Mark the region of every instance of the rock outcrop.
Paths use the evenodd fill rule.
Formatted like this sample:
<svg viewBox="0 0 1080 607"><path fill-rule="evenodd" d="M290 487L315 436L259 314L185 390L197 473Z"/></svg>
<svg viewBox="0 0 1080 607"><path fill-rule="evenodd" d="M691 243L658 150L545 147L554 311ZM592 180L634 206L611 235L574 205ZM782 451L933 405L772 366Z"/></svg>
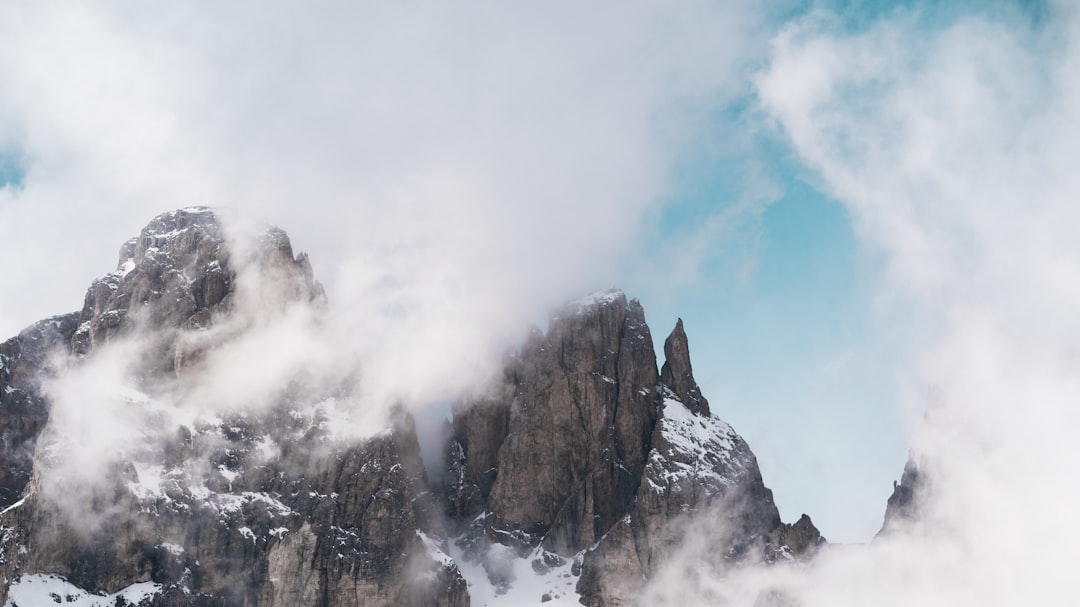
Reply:
<svg viewBox="0 0 1080 607"><path fill-rule="evenodd" d="M484 399L457 408L447 461L446 512L462 536L465 557L481 558L486 543L511 545L521 553L575 559L579 592L587 605L633 604L644 582L669 560L690 529L708 531L720 567L727 562L807 557L824 541L807 516L794 525L783 524L747 443L726 424L713 416L693 377L686 334L681 319L665 342L666 361L658 374L652 338L639 303L611 290L575 302L553 316L548 333L535 332L520 353L508 361L503 381Z"/></svg>

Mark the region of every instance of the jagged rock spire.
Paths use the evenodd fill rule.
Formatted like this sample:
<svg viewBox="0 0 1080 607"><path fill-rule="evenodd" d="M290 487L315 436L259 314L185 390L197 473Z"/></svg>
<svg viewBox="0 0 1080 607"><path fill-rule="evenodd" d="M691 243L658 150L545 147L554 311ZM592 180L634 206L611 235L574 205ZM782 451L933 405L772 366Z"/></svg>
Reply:
<svg viewBox="0 0 1080 607"><path fill-rule="evenodd" d="M896 529L905 525L909 525L917 521L920 498L925 490L925 478L921 471L914 454L910 453L899 484L894 481L893 494L888 498L886 511L883 524L877 535L878 537L887 535Z"/></svg>
<svg viewBox="0 0 1080 607"><path fill-rule="evenodd" d="M665 360L661 372L661 382L674 392L681 402L695 414L706 416L711 414L707 400L702 394L693 376L689 353L687 337L683 325L683 320L679 318L672 332L665 341L664 348Z"/></svg>

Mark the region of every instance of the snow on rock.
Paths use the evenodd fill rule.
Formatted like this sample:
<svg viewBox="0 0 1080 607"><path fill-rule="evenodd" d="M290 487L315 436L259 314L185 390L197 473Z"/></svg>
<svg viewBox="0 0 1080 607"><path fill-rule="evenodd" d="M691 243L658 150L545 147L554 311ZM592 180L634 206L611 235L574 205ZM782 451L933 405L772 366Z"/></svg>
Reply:
<svg viewBox="0 0 1080 607"><path fill-rule="evenodd" d="M165 543L160 544L160 547L171 554L178 556L182 555L186 551L183 547L177 544L165 542Z"/></svg>
<svg viewBox="0 0 1080 607"><path fill-rule="evenodd" d="M660 437L650 455L646 477L652 489L659 492L681 485L686 480L704 481L710 485L729 486L734 484L745 471L746 465L737 448L743 441L728 424L715 417L694 414L664 386L662 415L658 421Z"/></svg>
<svg viewBox="0 0 1080 607"><path fill-rule="evenodd" d="M88 592L70 583L61 576L43 574L23 575L11 584L4 607L44 607L49 605L62 604L68 607L112 607L118 604L138 605L144 601L148 602L161 591L161 585L149 582L145 582L133 584L111 595L99 595Z"/></svg>
<svg viewBox="0 0 1080 607"><path fill-rule="evenodd" d="M573 573L574 559L566 559L538 549L525 558L520 558L512 548L498 544L491 544L485 553L473 560L466 559L464 548L452 539L449 543L450 552L468 586L471 603L474 607L517 607L521 605L534 605L542 603L549 607L580 607L580 595L575 591L579 577Z"/></svg>
<svg viewBox="0 0 1080 607"><path fill-rule="evenodd" d="M620 299L626 299L624 292L618 289L605 289L567 303L556 316L581 314L595 308L609 305Z"/></svg>
<svg viewBox="0 0 1080 607"><path fill-rule="evenodd" d="M0 511L0 516L1 516L21 506L25 503L26 499L25 497L21 499Z"/></svg>
<svg viewBox="0 0 1080 607"><path fill-rule="evenodd" d="M132 494L141 499L156 499L164 496L161 486L162 476L164 471L163 466L157 465L152 465L139 462L132 462L138 478L138 482L133 481L128 483L128 487Z"/></svg>
<svg viewBox="0 0 1080 607"><path fill-rule="evenodd" d="M428 554L434 561L445 566L451 566L455 564L454 559L449 556L444 549L439 540L430 537L418 529L416 533L425 547Z"/></svg>
<svg viewBox="0 0 1080 607"><path fill-rule="evenodd" d="M203 505L216 509L222 514L240 512L245 505L257 503L263 504L268 514L286 517L294 514L293 510L278 500L264 493L250 492L243 492L239 494L219 493L209 493Z"/></svg>

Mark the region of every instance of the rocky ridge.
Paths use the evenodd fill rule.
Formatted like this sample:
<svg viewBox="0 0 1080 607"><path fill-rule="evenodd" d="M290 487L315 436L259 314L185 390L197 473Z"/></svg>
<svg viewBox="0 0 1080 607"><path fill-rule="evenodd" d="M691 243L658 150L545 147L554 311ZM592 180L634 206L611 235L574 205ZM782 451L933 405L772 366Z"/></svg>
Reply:
<svg viewBox="0 0 1080 607"><path fill-rule="evenodd" d="M555 312L547 331L536 330L507 361L497 381L454 407L442 474L427 478L411 416L399 410L382 432L361 440L335 440L329 413L336 400L349 399L349 385L307 385L299 377L273 402L254 411L239 404L193 423L163 424L151 412L202 377L209 355L244 331L245 293L258 286L262 305L325 307L325 296L305 255L294 256L287 234L271 226L254 231L240 247L215 211L197 207L163 214L122 247L117 270L92 283L80 312L40 321L0 347L0 580L0 600L13 582L55 575L88 592L115 596L141 584L141 605L467 605L488 586L495 597L510 597L523 572L547 583L544 597L559 604L633 605L645 583L670 562L689 532L712 547L716 568L810 558L825 542L807 515L792 524L783 523L748 444L718 418L694 379L687 336L680 319L664 343L664 364L658 368L652 335L640 303L615 290L593 294ZM63 365L88 365L110 346L131 338L142 344L132 374L140 379L127 403L134 416L147 416L156 449L124 449L82 505L89 527L48 496L54 452L63 454L62 439L51 428L50 380ZM906 502L893 495L889 512L904 510ZM913 484L906 471L897 491Z"/></svg>

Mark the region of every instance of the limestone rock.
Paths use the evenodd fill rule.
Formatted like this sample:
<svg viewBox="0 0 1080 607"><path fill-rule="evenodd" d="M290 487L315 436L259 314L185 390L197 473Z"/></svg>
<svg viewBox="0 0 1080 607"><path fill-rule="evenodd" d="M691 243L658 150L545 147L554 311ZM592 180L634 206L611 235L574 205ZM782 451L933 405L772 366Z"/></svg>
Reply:
<svg viewBox="0 0 1080 607"><path fill-rule="evenodd" d="M673 331L665 341L664 346L665 361L661 371L661 380L690 411L699 415L710 416L709 403L702 394L693 376L689 353L688 340L683 327L683 320L679 318Z"/></svg>
<svg viewBox="0 0 1080 607"><path fill-rule="evenodd" d="M547 334L535 333L509 365L505 383L496 390L494 399L473 405L455 426L456 456L451 474L463 475L465 486L477 496L468 506L459 505L471 499L459 492L451 500L453 514L469 517L484 507L488 529L525 547L541 544L557 553L570 556L593 544L602 534L627 513L639 484L656 412L654 393L658 377L652 340L639 303L614 290L567 306L554 316Z"/></svg>

